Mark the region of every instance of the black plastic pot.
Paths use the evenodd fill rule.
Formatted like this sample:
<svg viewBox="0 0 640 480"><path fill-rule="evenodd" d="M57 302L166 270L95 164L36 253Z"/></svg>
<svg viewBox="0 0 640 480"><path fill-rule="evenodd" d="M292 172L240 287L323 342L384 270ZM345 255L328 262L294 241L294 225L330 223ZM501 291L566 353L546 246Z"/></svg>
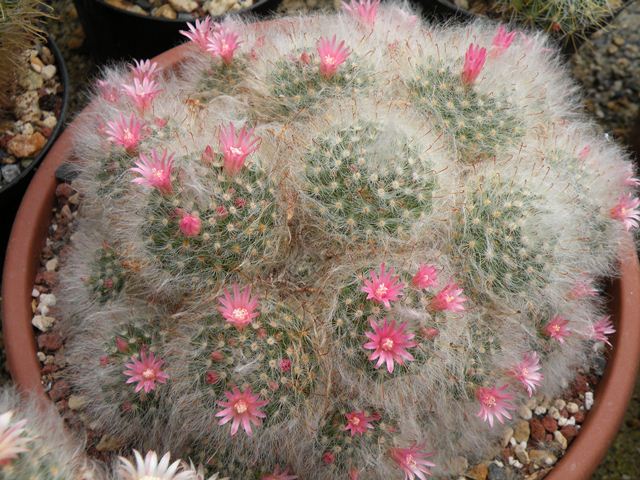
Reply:
<svg viewBox="0 0 640 480"><path fill-rule="evenodd" d="M67 112L69 92L69 79L64 60L60 51L52 38L48 37L47 45L54 56L59 79L63 88L62 97L62 104L57 123L42 150L38 153L29 166L22 171L19 176L9 183L0 187L0 269L2 268L6 248L13 221L23 196L35 172L51 146L64 128Z"/></svg>
<svg viewBox="0 0 640 480"><path fill-rule="evenodd" d="M454 17L461 20L471 20L480 16L466 9L459 7L449 0L421 0L424 12L433 11L437 17ZM594 26L584 30L583 34L572 37L570 41L563 41L559 40L558 44L563 54L570 56L574 54L582 45L591 34L595 33L599 28ZM605 19L606 23L611 23L617 16L622 11L635 0L625 0L617 11L610 17Z"/></svg>
<svg viewBox="0 0 640 480"><path fill-rule="evenodd" d="M186 23L195 21L190 15L184 17L180 16L175 20L143 15L118 8L108 4L103 0L73 0L85 32L86 39L85 44L90 54L98 61L115 60L135 58L144 59L153 57L186 40L178 31L187 29ZM235 14L263 17L275 10L281 0L258 0L250 7L233 13Z"/></svg>

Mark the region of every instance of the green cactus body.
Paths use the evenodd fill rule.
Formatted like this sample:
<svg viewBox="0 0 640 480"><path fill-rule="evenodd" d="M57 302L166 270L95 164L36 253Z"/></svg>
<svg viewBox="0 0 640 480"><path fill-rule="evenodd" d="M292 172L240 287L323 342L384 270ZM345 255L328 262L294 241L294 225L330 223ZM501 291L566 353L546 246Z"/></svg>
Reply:
<svg viewBox="0 0 640 480"><path fill-rule="evenodd" d="M460 75L454 73L452 69L439 62L434 61L417 67L413 78L406 81L410 94L418 109L428 115L438 130L450 136L459 154L461 161L465 163L475 163L481 160L494 157L510 146L515 145L524 134L522 123L517 117L510 103L498 95L486 95L464 85Z"/></svg>
<svg viewBox="0 0 640 480"><path fill-rule="evenodd" d="M331 233L351 239L373 238L384 234L401 237L409 233L415 222L429 214L432 207L432 197L436 184L435 175L430 164L413 145L411 140L394 131L384 130L382 126L371 123L361 123L320 136L307 156L303 191L309 196L311 210L316 211L322 228L327 228Z"/></svg>
<svg viewBox="0 0 640 480"><path fill-rule="evenodd" d="M114 249L105 244L95 252L95 259L92 265L92 273L88 280L89 287L97 301L102 304L118 296L125 284L125 273L120 259Z"/></svg>

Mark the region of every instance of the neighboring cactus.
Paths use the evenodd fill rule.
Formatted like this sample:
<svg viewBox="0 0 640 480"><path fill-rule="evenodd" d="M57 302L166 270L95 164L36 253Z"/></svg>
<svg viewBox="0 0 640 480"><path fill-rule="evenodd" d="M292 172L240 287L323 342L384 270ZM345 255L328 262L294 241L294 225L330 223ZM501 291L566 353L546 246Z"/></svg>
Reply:
<svg viewBox="0 0 640 480"><path fill-rule="evenodd" d="M34 45L36 41L45 39L43 24L50 16L51 7L41 0L0 0L0 113L11 104L12 96L16 89L16 83L19 77L28 67L28 60L25 56L25 51Z"/></svg>
<svg viewBox="0 0 640 480"><path fill-rule="evenodd" d="M563 42L570 44L585 35L586 31L602 28L621 6L622 2L617 0L494 0L497 10L508 19L510 18L523 25L533 28L540 28L551 34L560 38Z"/></svg>
<svg viewBox="0 0 640 480"><path fill-rule="evenodd" d="M94 466L89 463L82 452L82 443L65 431L63 422L54 406L45 404L41 399L20 397L12 388L2 388L0 392L0 478L8 480L32 480L36 479L57 480L90 480L96 472Z"/></svg>
<svg viewBox="0 0 640 480"><path fill-rule="evenodd" d="M446 466L454 455L477 457L497 448L501 424L533 394L555 395L572 380L574 369L594 362L593 342L606 342L613 330L596 287L602 279L616 273L616 259L626 233L640 223L640 202L633 194L638 181L623 153L577 117L572 85L542 36L524 37L485 24L440 28L422 25L405 7L353 1L346 13L281 19L265 27L230 21L223 26L200 21L187 32L193 45L175 72L162 72L150 61L108 70L75 138L82 171L75 185L85 199L71 249L61 270L61 287L70 297L59 302L68 341L69 380L89 401L85 411L93 426L127 444L170 451L233 478L410 479L449 474Z"/></svg>

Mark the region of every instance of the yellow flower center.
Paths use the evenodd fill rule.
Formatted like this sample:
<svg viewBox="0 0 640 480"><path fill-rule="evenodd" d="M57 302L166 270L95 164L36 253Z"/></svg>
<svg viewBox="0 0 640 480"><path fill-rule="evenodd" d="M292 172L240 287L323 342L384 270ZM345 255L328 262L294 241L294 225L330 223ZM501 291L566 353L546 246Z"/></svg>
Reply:
<svg viewBox="0 0 640 480"><path fill-rule="evenodd" d="M496 404L496 398L492 395L486 395L484 401L485 406L490 407L494 407Z"/></svg>
<svg viewBox="0 0 640 480"><path fill-rule="evenodd" d="M359 417L356 416L351 418L351 423L356 426L359 425L360 421Z"/></svg>
<svg viewBox="0 0 640 480"><path fill-rule="evenodd" d="M381 297L387 294L388 290L389 290L387 286L385 284L381 284L376 288L375 292L376 296Z"/></svg>
<svg viewBox="0 0 640 480"><path fill-rule="evenodd" d="M233 318L238 321L243 321L247 318L248 314L248 311L244 308L237 308L233 310L232 315Z"/></svg>
<svg viewBox="0 0 640 480"><path fill-rule="evenodd" d="M233 146L228 149L235 155L242 155L243 153L242 149L238 148L240 147L235 147Z"/></svg>
<svg viewBox="0 0 640 480"><path fill-rule="evenodd" d="M393 349L394 345L393 339L387 338L382 341L382 346L383 350L388 351Z"/></svg>
<svg viewBox="0 0 640 480"><path fill-rule="evenodd" d="M329 55L325 55L323 60L326 65L334 65L336 62L335 58L333 56Z"/></svg>
<svg viewBox="0 0 640 480"><path fill-rule="evenodd" d="M239 414L245 413L248 409L247 403L242 400L240 400L236 402L234 406L234 410Z"/></svg>
<svg viewBox="0 0 640 480"><path fill-rule="evenodd" d="M149 380L155 378L155 373L153 369L150 368L146 368L142 373L142 377L147 380Z"/></svg>

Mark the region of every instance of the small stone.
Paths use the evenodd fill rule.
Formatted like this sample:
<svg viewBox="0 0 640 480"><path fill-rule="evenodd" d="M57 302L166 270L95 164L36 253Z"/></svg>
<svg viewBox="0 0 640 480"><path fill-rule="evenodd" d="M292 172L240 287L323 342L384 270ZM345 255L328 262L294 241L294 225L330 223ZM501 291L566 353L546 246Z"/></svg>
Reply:
<svg viewBox="0 0 640 480"><path fill-rule="evenodd" d="M530 437L538 442L542 442L545 437L545 429L540 420L536 418L532 418L529 422L530 426Z"/></svg>
<svg viewBox="0 0 640 480"><path fill-rule="evenodd" d="M58 259L55 257L46 262L45 267L46 270L51 272L57 270L58 266Z"/></svg>
<svg viewBox="0 0 640 480"><path fill-rule="evenodd" d="M70 386L68 382L64 380L59 380L54 383L49 392L50 398L55 402L61 400L67 396L70 390Z"/></svg>
<svg viewBox="0 0 640 480"><path fill-rule="evenodd" d="M531 410L536 409L534 408L538 405L537 398L535 397L530 397L532 398L528 399L525 405Z"/></svg>
<svg viewBox="0 0 640 480"><path fill-rule="evenodd" d="M560 445L563 450L566 450L568 445L567 439L565 438L561 432L562 431L555 431L554 434L554 440Z"/></svg>
<svg viewBox="0 0 640 480"><path fill-rule="evenodd" d="M31 135L17 135L10 140L7 146L10 153L18 158L24 158L33 156L41 150L46 143L46 139L40 132L36 132Z"/></svg>
<svg viewBox="0 0 640 480"><path fill-rule="evenodd" d="M35 298L39 297L40 293L35 287L32 291L32 294L31 294L33 298Z"/></svg>
<svg viewBox="0 0 640 480"><path fill-rule="evenodd" d="M28 70L18 79L18 83L24 90L37 90L43 86L44 82L42 76L38 73L32 70Z"/></svg>
<svg viewBox="0 0 640 480"><path fill-rule="evenodd" d="M519 445L515 448L514 452L519 461L524 465L525 465L529 464L530 460L526 448L525 448L520 445Z"/></svg>
<svg viewBox="0 0 640 480"><path fill-rule="evenodd" d="M45 45L43 45L40 50L40 56L44 63L48 64L52 64L55 62L55 58L52 53L50 49Z"/></svg>
<svg viewBox="0 0 640 480"><path fill-rule="evenodd" d="M553 419L558 420L561 416L559 410L554 406L553 406L549 408L548 413Z"/></svg>
<svg viewBox="0 0 640 480"><path fill-rule="evenodd" d="M576 423L575 417L570 417L567 421L566 425L575 425Z"/></svg>
<svg viewBox="0 0 640 480"><path fill-rule="evenodd" d="M47 115L39 124L48 129L52 129L56 126L58 121L56 117L53 115Z"/></svg>
<svg viewBox="0 0 640 480"><path fill-rule="evenodd" d="M618 46L620 46L624 45L625 41L623 37L618 35L614 35L612 39L614 44Z"/></svg>
<svg viewBox="0 0 640 480"><path fill-rule="evenodd" d="M161 18L172 19L172 20L177 18L177 14L173 8L168 4L164 4L153 12L154 15Z"/></svg>
<svg viewBox="0 0 640 480"><path fill-rule="evenodd" d="M552 453L545 450L541 450L533 449L528 452L530 460L537 465L541 467L551 466L556 463L557 457Z"/></svg>
<svg viewBox="0 0 640 480"><path fill-rule="evenodd" d="M178 12L192 12L198 8L198 3L194 0L169 0L169 4Z"/></svg>
<svg viewBox="0 0 640 480"><path fill-rule="evenodd" d="M544 426L545 430L551 433L555 432L558 428L558 425L556 420L551 417L551 416L548 415L542 418L542 425Z"/></svg>
<svg viewBox="0 0 640 480"><path fill-rule="evenodd" d="M488 476L489 470L488 466L484 463L480 463L469 470L465 475L467 477L472 480L486 480Z"/></svg>
<svg viewBox="0 0 640 480"><path fill-rule="evenodd" d="M455 456L448 461L448 468L451 474L456 475L463 475L468 468L468 461L465 457L461 456Z"/></svg>
<svg viewBox="0 0 640 480"><path fill-rule="evenodd" d="M59 333L46 333L38 336L37 340L38 346L41 350L56 351L62 347L62 338Z"/></svg>
<svg viewBox="0 0 640 480"><path fill-rule="evenodd" d="M575 423L580 424L584 422L585 418L585 412L581 410L580 410L574 414L573 418L575 419Z"/></svg>
<svg viewBox="0 0 640 480"><path fill-rule="evenodd" d="M567 425L568 421L569 420L565 417L560 417L557 421L559 427L561 427Z"/></svg>
<svg viewBox="0 0 640 480"><path fill-rule="evenodd" d="M39 298L40 298L40 302L39 305L42 306L55 306L57 302L57 297L53 294L41 294Z"/></svg>
<svg viewBox="0 0 640 480"><path fill-rule="evenodd" d="M574 414L579 411L579 407L576 403L572 402L568 402L570 403L567 403L566 408L569 413Z"/></svg>
<svg viewBox="0 0 640 480"><path fill-rule="evenodd" d="M38 351L36 355L39 361L44 363L46 359L46 355L42 352Z"/></svg>
<svg viewBox="0 0 640 480"><path fill-rule="evenodd" d="M7 183L11 182L15 179L20 175L20 166L13 164L8 164L10 165L5 165L0 168L0 171L3 181Z"/></svg>
<svg viewBox="0 0 640 480"><path fill-rule="evenodd" d="M53 78L56 74L57 73L57 69L55 65L47 65L42 68L41 74L42 76L45 80L49 80Z"/></svg>
<svg viewBox="0 0 640 480"><path fill-rule="evenodd" d="M571 425L568 425L563 427L560 431L569 443L570 442L577 436L578 432L577 428L576 427Z"/></svg>
<svg viewBox="0 0 640 480"><path fill-rule="evenodd" d="M96 447L96 450L103 452L106 452L118 450L121 446L122 442L114 437L105 434L101 438L99 442Z"/></svg>
<svg viewBox="0 0 640 480"><path fill-rule="evenodd" d="M87 402L87 400L85 396L77 395L71 395L68 399L68 405L70 409L75 411L83 409Z"/></svg>
<svg viewBox="0 0 640 480"><path fill-rule="evenodd" d="M594 399L593 392L587 392L585 393L584 404L585 410L589 410L593 407Z"/></svg>
<svg viewBox="0 0 640 480"><path fill-rule="evenodd" d="M564 409L566 406L566 401L563 399L556 399L554 403L554 407L560 411Z"/></svg>
<svg viewBox="0 0 640 480"><path fill-rule="evenodd" d="M33 71L39 74L41 73L43 68L44 68L44 64L40 58L36 55L34 55L31 59L31 67Z"/></svg>
<svg viewBox="0 0 640 480"><path fill-rule="evenodd" d="M518 443L523 442L528 442L530 435L530 429L529 422L525 420L520 420L515 425L514 432L513 436Z"/></svg>
<svg viewBox="0 0 640 480"><path fill-rule="evenodd" d="M41 315L35 315L32 320L32 325L41 331L45 332L50 329L55 322L55 318L47 316Z"/></svg>
<svg viewBox="0 0 640 480"><path fill-rule="evenodd" d="M514 431L511 427L507 427L504 431L502 438L502 447L506 447L510 442L511 438L513 437Z"/></svg>
<svg viewBox="0 0 640 480"><path fill-rule="evenodd" d="M530 420L532 417L532 410L526 405L522 405L518 408L518 412L519 416L525 420Z"/></svg>
<svg viewBox="0 0 640 480"><path fill-rule="evenodd" d="M499 466L494 463L490 463L488 467L488 480L507 480L506 472L504 468Z"/></svg>
<svg viewBox="0 0 640 480"><path fill-rule="evenodd" d="M534 413L537 415L543 415L547 412L547 408L543 406L539 406L535 408Z"/></svg>

